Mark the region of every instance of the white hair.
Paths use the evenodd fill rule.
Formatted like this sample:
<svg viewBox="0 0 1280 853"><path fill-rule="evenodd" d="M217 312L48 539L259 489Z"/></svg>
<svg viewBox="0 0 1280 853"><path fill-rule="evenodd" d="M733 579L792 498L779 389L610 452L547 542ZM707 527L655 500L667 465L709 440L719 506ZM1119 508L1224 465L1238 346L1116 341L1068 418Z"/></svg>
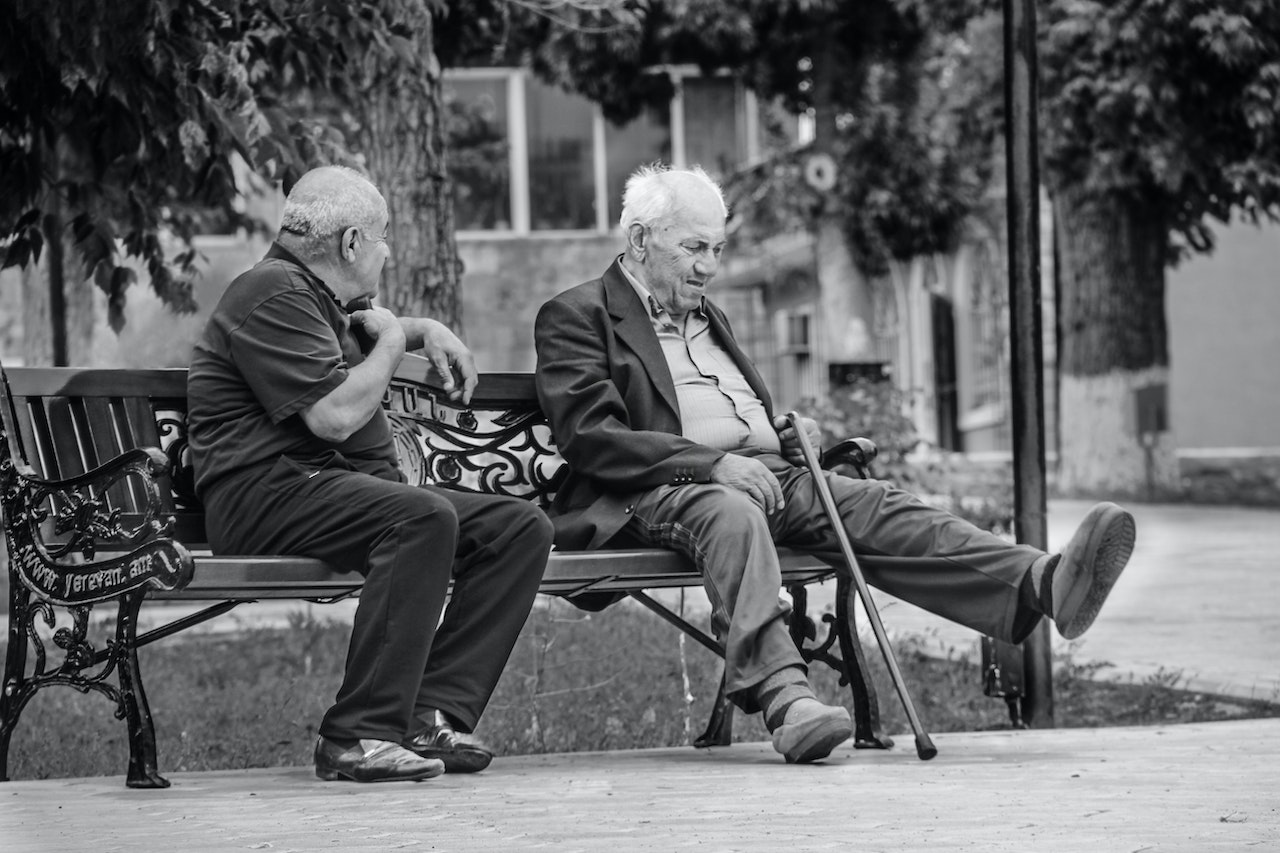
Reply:
<svg viewBox="0 0 1280 853"><path fill-rule="evenodd" d="M701 167L696 165L686 169L678 170L659 163L642 165L627 179L624 191L620 225L625 233L634 223L649 227L668 219L677 207L679 184L687 182L691 178L703 183L714 193L727 217L727 208L721 188Z"/></svg>
<svg viewBox="0 0 1280 853"><path fill-rule="evenodd" d="M332 239L347 228L354 226L367 233L378 227L378 221L388 215L387 203L374 184L358 171L344 166L323 166L311 170L304 174L291 189L284 203L280 230L296 236L302 253L312 259L332 250Z"/></svg>

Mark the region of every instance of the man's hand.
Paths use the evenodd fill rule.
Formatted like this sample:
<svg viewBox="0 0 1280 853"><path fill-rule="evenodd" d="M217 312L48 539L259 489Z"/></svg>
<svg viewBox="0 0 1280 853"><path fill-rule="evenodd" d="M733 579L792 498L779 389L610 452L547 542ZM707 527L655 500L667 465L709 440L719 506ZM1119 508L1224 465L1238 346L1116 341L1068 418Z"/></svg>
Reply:
<svg viewBox="0 0 1280 853"><path fill-rule="evenodd" d="M468 404L478 382L478 374L472 353L449 328L435 320L420 318L404 318L403 322L409 337L409 345L412 350L421 347L442 381L442 386L451 399Z"/></svg>
<svg viewBox="0 0 1280 853"><path fill-rule="evenodd" d="M766 515L771 515L784 507L783 495L777 478L763 463L756 459L732 454L725 454L711 467L710 478L713 482L743 491L765 510Z"/></svg>
<svg viewBox="0 0 1280 853"><path fill-rule="evenodd" d="M368 335L375 340L375 346L391 347L398 351L390 353L393 362L398 362L406 347L405 334L400 323L393 313L384 307L373 306L369 308L355 311L351 313L351 322L360 324Z"/></svg>
<svg viewBox="0 0 1280 853"><path fill-rule="evenodd" d="M778 434L782 450L782 455L793 464L801 467L805 466L805 459L797 436L788 419L784 416L776 416L773 420L773 425ZM806 417L800 417L798 421L809 441L816 453L821 454L821 431L816 421Z"/></svg>

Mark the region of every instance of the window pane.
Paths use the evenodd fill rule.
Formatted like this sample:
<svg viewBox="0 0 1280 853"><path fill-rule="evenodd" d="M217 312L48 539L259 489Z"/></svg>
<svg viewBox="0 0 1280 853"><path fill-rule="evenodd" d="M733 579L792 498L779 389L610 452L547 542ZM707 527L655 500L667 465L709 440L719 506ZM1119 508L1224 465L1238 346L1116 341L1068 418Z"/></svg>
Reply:
<svg viewBox="0 0 1280 853"><path fill-rule="evenodd" d="M529 78L527 94L531 228L535 230L595 228L595 211L592 126L593 110L591 103L584 98L572 96Z"/></svg>
<svg viewBox="0 0 1280 853"><path fill-rule="evenodd" d="M443 103L445 112L446 164L453 186L456 227L460 230L507 230L511 229L508 106L505 80L451 79L443 83Z"/></svg>
<svg viewBox="0 0 1280 853"><path fill-rule="evenodd" d="M661 108L649 108L629 124L622 126L607 122L605 134L607 195L610 226L616 225L621 214L621 198L626 180L639 166L657 161L670 163L672 149L669 106L664 104Z"/></svg>
<svg viewBox="0 0 1280 853"><path fill-rule="evenodd" d="M714 176L723 178L731 173L746 157L744 134L739 132L739 99L735 82L728 77L692 78L683 79L685 130L685 148L688 164L701 166Z"/></svg>

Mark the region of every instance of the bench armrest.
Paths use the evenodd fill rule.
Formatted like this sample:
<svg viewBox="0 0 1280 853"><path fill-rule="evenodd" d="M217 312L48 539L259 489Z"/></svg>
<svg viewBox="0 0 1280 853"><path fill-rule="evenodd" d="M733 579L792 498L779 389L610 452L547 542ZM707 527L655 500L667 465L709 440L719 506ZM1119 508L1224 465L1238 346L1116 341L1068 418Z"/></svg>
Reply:
<svg viewBox="0 0 1280 853"><path fill-rule="evenodd" d="M167 489L159 480L170 471L169 459L157 448L134 448L83 474L59 480L44 479L27 466L8 465L3 473L4 520L13 558L11 567L22 583L43 598L58 604L85 604L106 600L144 585L167 589L182 588L190 579L194 563L185 547L170 538L175 518L165 511L162 496ZM132 511L126 513L110 499L111 489L127 489L132 498ZM53 541L45 539L46 523L52 516ZM106 559L95 559L99 550L112 552Z"/></svg>
<svg viewBox="0 0 1280 853"><path fill-rule="evenodd" d="M821 453L821 464L823 468L830 469L839 465L852 465L863 479L869 477L871 464L878 452L876 445L869 439L862 437L857 437L842 440Z"/></svg>

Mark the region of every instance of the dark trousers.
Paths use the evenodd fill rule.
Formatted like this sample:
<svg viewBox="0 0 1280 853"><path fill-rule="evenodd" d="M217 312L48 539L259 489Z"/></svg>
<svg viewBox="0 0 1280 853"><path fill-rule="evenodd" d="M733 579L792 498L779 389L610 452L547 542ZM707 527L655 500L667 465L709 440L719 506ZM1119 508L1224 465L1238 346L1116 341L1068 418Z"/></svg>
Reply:
<svg viewBox="0 0 1280 853"><path fill-rule="evenodd" d="M340 739L363 738L399 741L419 727L425 708L442 709L466 732L475 729L532 606L552 543L552 526L544 514L530 501L401 484L354 471L336 454L321 467L282 458L269 470L241 473L218 483L206 498L211 546L218 554L281 554L316 557L366 576L354 619L343 682L319 729L323 736Z"/></svg>
<svg viewBox="0 0 1280 853"><path fill-rule="evenodd" d="M768 453L758 456L779 478L786 507L769 518L744 492L715 484L665 485L649 491L636 502L631 520L611 545L637 541L684 552L699 569L712 607L712 627L726 645L726 688L735 702L748 711L756 710L751 687L782 667L805 665L784 625L791 608L778 597L782 577L774 545L786 545L843 563L836 534L824 513L808 469L794 467L780 456ZM1020 641L1041 618L1020 606L1020 585L1040 551L1029 546L1013 544L883 482L825 473L844 526L867 582L901 599L980 632L1009 641Z"/></svg>

